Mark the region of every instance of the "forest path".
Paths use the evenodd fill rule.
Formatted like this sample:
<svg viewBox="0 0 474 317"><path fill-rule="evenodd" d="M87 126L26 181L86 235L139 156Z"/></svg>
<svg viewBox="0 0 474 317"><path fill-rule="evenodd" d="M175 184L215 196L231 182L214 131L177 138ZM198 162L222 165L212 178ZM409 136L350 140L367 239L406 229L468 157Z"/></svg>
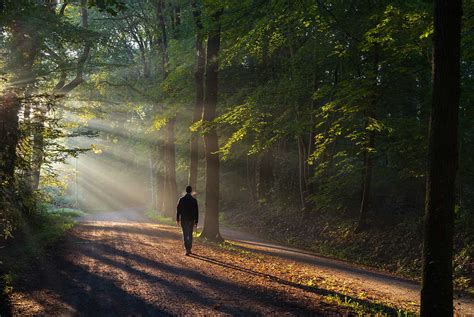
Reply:
<svg viewBox="0 0 474 317"><path fill-rule="evenodd" d="M88 215L67 236L48 257L36 265L27 279L22 280L11 296L14 316L48 315L75 316L121 316L216 315L316 315L324 316L347 315L358 306L382 308L391 313L389 306L416 311L418 300L418 285L386 275L361 269L343 262L318 257L301 251L265 243L248 235L223 229L223 236L237 241L223 246L197 241L193 249L195 256L184 257L180 231L175 227L152 223L135 208L116 212ZM462 315L474 312L472 302L462 302Z"/></svg>
<svg viewBox="0 0 474 317"><path fill-rule="evenodd" d="M359 298L362 293L369 295L375 301L385 303L392 307L397 307L409 310L419 310L420 294L421 285L416 282L390 274L347 262L322 256L300 249L270 243L251 234L226 228L220 229L223 237L227 240L231 240L240 248L244 250L277 258L285 259L296 262L300 265L304 264L309 266L317 272L317 276L322 279L328 281L336 279L339 284L345 286L340 290L345 290L344 293ZM454 302L454 306L458 316L474 316L474 299L468 295L464 294L456 294Z"/></svg>

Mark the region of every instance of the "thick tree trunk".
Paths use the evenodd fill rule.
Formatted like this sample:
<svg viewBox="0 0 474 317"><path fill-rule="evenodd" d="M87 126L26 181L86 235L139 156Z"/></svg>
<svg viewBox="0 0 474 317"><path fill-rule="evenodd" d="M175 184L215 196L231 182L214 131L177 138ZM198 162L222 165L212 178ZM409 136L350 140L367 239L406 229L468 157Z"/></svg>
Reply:
<svg viewBox="0 0 474 317"><path fill-rule="evenodd" d="M423 255L423 268L421 298L421 316L453 316L453 284L452 273L454 212L455 198L455 183L458 164L458 117L460 98L460 39L462 8L461 0L436 0L434 10L433 89L429 139L429 165L427 179L425 225Z"/></svg>
<svg viewBox="0 0 474 317"><path fill-rule="evenodd" d="M205 56L205 51L203 45L202 31L201 12L196 0L192 2L193 8L193 14L196 26L196 37L195 42L197 58L196 59L195 81L196 89L196 95L194 111L192 121L194 123L201 119L203 111L204 89ZM192 186L195 191L197 188L198 168L199 158L199 135L195 132L191 132L190 149L190 164L188 184Z"/></svg>
<svg viewBox="0 0 474 317"><path fill-rule="evenodd" d="M15 93L8 90L0 99L0 149L0 184L1 194L3 195L5 189L11 189L13 184L16 158L16 150L19 139L19 134L18 115L21 105L19 100Z"/></svg>
<svg viewBox="0 0 474 317"><path fill-rule="evenodd" d="M168 52L168 40L164 15L165 5L165 0L157 0L154 2L155 6L156 16L157 16L159 27L161 31L161 35L160 44L162 52L162 60L163 78L166 79L168 74L168 59L169 61Z"/></svg>
<svg viewBox="0 0 474 317"><path fill-rule="evenodd" d="M205 206L206 210L204 226L202 236L214 240L221 240L219 229L219 156L217 152L219 149L217 131L212 127L207 130L204 136L206 167L206 195ZM205 83L205 96L203 116L203 121L207 123L213 121L216 115L216 111L218 90L218 61L217 59L220 46L220 17L223 11L219 10L211 16L212 28L208 37L206 62L207 60Z"/></svg>
<svg viewBox="0 0 474 317"><path fill-rule="evenodd" d="M177 196L176 171L175 136L175 127L176 117L172 116L168 121L165 127L165 139L164 149L158 149L163 151L164 161L165 165L164 172L164 176L162 180L158 180L158 190L163 193L162 202L162 211L167 215L174 218ZM168 75L168 63L169 59L168 52L168 39L166 25L164 16L165 6L165 0L156 0L154 3L159 27L161 31L161 37L160 41L162 53L162 63L163 79L165 80ZM158 173L158 177L160 177L160 173Z"/></svg>

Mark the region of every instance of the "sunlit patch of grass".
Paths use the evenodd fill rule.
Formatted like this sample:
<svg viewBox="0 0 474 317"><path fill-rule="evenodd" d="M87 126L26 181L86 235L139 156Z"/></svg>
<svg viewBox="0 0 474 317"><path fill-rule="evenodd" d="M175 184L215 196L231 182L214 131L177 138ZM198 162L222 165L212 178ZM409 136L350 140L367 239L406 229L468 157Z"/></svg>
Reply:
<svg viewBox="0 0 474 317"><path fill-rule="evenodd" d="M227 240L225 240L225 241L218 244L219 247L225 250L229 251L234 252L245 255L249 255L252 253L248 251L241 248L237 245Z"/></svg>
<svg viewBox="0 0 474 317"><path fill-rule="evenodd" d="M171 218L158 214L156 211L149 209L144 212L145 216L151 220L152 220L161 224L173 226L176 226L176 221Z"/></svg>
<svg viewBox="0 0 474 317"><path fill-rule="evenodd" d="M334 303L342 307L346 307L350 309L359 316L395 316L402 317L417 316L417 314L415 313L400 309L394 309L388 308L384 305L380 303L368 303L351 298L351 297L334 294L324 296L326 301L330 303Z"/></svg>
<svg viewBox="0 0 474 317"><path fill-rule="evenodd" d="M85 215L86 213L83 211L78 209L70 208L64 208L50 207L52 208L48 208L47 211L50 214L56 214L67 217L80 217Z"/></svg>

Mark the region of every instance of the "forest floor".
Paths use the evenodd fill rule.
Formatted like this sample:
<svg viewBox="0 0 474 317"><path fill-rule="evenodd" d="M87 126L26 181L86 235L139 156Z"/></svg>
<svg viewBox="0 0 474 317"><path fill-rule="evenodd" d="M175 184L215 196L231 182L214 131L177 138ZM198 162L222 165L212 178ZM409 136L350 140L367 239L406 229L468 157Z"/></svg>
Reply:
<svg viewBox="0 0 474 317"><path fill-rule="evenodd" d="M13 316L52 315L113 316L189 315L307 315L333 316L373 313L401 314L418 311L419 286L415 283L382 273L368 270L343 262L264 242L250 235L237 231L223 230L223 236L231 242L217 244L197 239L191 257L186 257L183 252L180 230L175 226L153 223L137 210L129 209L123 211L88 215L36 264L16 284L13 292L10 296ZM458 314L463 316L474 315L474 300L462 298L455 301Z"/></svg>

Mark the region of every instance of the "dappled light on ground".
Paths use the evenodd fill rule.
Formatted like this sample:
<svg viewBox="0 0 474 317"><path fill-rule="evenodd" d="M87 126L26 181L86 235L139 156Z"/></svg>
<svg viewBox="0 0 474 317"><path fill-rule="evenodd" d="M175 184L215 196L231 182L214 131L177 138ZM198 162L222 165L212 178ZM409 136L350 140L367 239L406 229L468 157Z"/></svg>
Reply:
<svg viewBox="0 0 474 317"><path fill-rule="evenodd" d="M151 223L135 209L129 209L122 212L112 212L85 216L82 223L78 226L41 266L39 275L28 282L12 296L16 315L58 314L65 315L140 315L225 314L242 315L271 314L312 315L345 314L351 311L376 311L396 313L397 309L404 311L417 311L417 291L391 277L369 272L332 260L317 258L309 254L299 254L293 249L248 240L218 245L204 241L197 241L191 257L184 257L180 231L175 227Z"/></svg>

